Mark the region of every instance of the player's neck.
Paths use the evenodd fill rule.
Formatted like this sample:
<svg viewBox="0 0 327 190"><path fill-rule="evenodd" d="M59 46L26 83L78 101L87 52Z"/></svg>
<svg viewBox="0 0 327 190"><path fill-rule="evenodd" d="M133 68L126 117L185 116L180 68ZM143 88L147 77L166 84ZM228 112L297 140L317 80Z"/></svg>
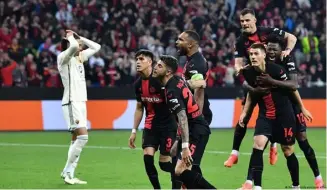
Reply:
<svg viewBox="0 0 327 190"><path fill-rule="evenodd" d="M266 63L265 62L258 67L258 68L260 71L261 72L265 73L266 71Z"/></svg>
<svg viewBox="0 0 327 190"><path fill-rule="evenodd" d="M152 72L152 67L151 66L146 69L140 74L142 78L149 78Z"/></svg>
<svg viewBox="0 0 327 190"><path fill-rule="evenodd" d="M191 57L193 55L198 52L198 47L194 48L193 48L187 53L187 57Z"/></svg>
<svg viewBox="0 0 327 190"><path fill-rule="evenodd" d="M169 80L174 76L172 75L168 75L170 76L165 76L161 81L162 85L164 85L165 86Z"/></svg>

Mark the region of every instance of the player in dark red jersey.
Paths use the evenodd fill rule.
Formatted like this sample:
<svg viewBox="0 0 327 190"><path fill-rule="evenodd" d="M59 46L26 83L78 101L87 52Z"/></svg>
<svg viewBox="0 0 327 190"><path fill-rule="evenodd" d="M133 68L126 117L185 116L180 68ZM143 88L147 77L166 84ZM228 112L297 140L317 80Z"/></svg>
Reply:
<svg viewBox="0 0 327 190"><path fill-rule="evenodd" d="M292 103L296 119L296 138L298 142L299 146L303 152L312 170L315 177L315 184L316 188L323 188L324 184L323 180L320 174L318 164L316 159L315 152L308 142L306 131L306 124L305 119L311 122L312 120L312 116L310 112L306 109L301 99L299 92L297 90L290 94L290 99ZM297 69L291 55L287 56L281 61L280 57L282 50L283 45L279 40L275 39L270 41L267 46L267 63L275 63L280 65L285 68L288 73L291 80L296 86L298 85L297 80ZM281 84L275 80L268 76L266 76L260 80L266 83L272 85L280 86Z"/></svg>
<svg viewBox="0 0 327 190"><path fill-rule="evenodd" d="M163 171L170 172L172 176L173 187L174 189L174 168L171 163L170 150L176 138L177 124L176 119L172 116L168 107L165 101L165 94L164 87L159 82L151 76L153 71L154 57L153 53L147 50L140 50L135 54L137 68L137 72L142 76L135 82L135 90L137 102L134 118L134 124L131 135L129 139L129 148L135 148L136 133L143 116L143 111L145 108L146 114L142 140L142 145L144 156L144 161L146 172L154 189L161 189L158 177L158 173L154 164L154 155L157 150L160 149L159 165Z"/></svg>
<svg viewBox="0 0 327 190"><path fill-rule="evenodd" d="M262 184L261 183L263 168L263 152L269 139L281 144L282 149L287 160L287 165L290 172L294 189L299 187L299 166L298 161L294 153L294 148L296 128L296 122L291 102L289 98L290 89L296 90L296 85L279 81L285 81L290 79L285 69L281 66L277 64L266 64L265 58L266 56L266 49L264 45L265 44L258 43L252 44L249 50L249 54L251 65L248 69L243 71L244 76L249 85L254 87L259 86L270 89L267 93L258 94L248 93L246 103L242 112L239 123L241 127L244 127L244 119L248 113L248 112L253 100L259 104L259 115L256 122L253 149L250 161L250 172L253 178L255 189L261 189ZM280 85L275 85L267 86L262 79L263 76L270 75L274 80L278 81ZM252 182L247 182L243 185L243 189L252 189Z"/></svg>
<svg viewBox="0 0 327 190"><path fill-rule="evenodd" d="M200 38L198 34L194 31L187 30L180 34L176 42L176 46L178 50L179 55L187 57L187 61L185 64L183 72L183 77L188 83L193 80L197 80L206 79L208 70L208 64L202 53L199 52L199 48ZM197 88L191 91L193 92L195 100L199 105L200 111L204 116L208 124L210 125L212 118L212 112L210 109L210 105L207 94L204 92L204 88Z"/></svg>
<svg viewBox="0 0 327 190"><path fill-rule="evenodd" d="M247 67L249 60L248 50L250 46L254 43L259 42L266 44L269 39L280 37L283 41L287 41L287 45L285 49L281 54L281 58L283 58L290 54L296 43L297 38L293 35L277 28L273 28L261 27L256 25L256 21L255 12L251 9L246 8L241 11L240 20L241 27L242 33L237 39L234 55L235 57L235 66L236 74L242 73L240 72ZM230 157L223 163L227 167L232 167L233 164L237 164L238 160L238 155L240 146L244 137L246 133L247 124L250 119L251 115L250 113L244 121L245 124L245 128L240 127L239 124L236 125L234 134L232 151ZM270 151L270 164L273 165L277 162L277 150L276 143L272 143ZM261 91L264 89L256 88L255 91ZM253 106L251 107L249 111L252 113ZM243 89L245 90L245 97L247 93L247 89ZM245 102L245 98L242 103L244 107Z"/></svg>
<svg viewBox="0 0 327 190"><path fill-rule="evenodd" d="M178 119L181 131L182 151L178 153L179 160L178 161L175 170L176 175L180 176L180 179L188 189L215 189L215 187L205 180L200 173L190 169L195 165L200 166L201 160L205 150L205 148L209 138L210 132L209 126L200 110L200 108L183 78L174 75L176 72L178 67L178 63L177 59L171 56L161 56L159 61L154 68L153 77L158 78L161 83L166 87L166 102L174 116Z"/></svg>
<svg viewBox="0 0 327 190"><path fill-rule="evenodd" d="M176 42L176 46L178 50L179 55L187 57L187 61L185 64L183 74L183 78L189 83L195 80L206 80L207 76L208 69L208 65L206 60L203 55L199 51L200 36L194 31L188 30L180 34ZM204 88L200 87L199 88L191 89L195 99L199 106L200 111L204 116L206 121L210 126L212 119L212 112L210 109L210 105L207 94L205 93ZM196 165L191 169L201 173L202 173L199 167Z"/></svg>

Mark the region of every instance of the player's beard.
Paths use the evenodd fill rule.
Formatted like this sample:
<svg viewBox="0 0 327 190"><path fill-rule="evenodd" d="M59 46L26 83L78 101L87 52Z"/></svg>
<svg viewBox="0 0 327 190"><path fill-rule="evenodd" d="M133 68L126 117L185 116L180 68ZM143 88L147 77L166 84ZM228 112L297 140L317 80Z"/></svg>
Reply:
<svg viewBox="0 0 327 190"><path fill-rule="evenodd" d="M178 54L181 56L187 55L187 49L183 47L179 47L181 48L178 48Z"/></svg>

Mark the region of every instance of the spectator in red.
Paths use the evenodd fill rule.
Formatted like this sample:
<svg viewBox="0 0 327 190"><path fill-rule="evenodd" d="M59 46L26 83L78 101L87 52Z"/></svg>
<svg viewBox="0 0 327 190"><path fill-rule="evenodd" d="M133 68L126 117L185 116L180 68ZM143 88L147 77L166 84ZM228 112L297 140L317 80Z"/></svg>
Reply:
<svg viewBox="0 0 327 190"><path fill-rule="evenodd" d="M8 53L2 53L2 54L0 57L0 66L1 70L2 86L7 87L13 86L13 71L16 69L17 63L13 60L9 58Z"/></svg>

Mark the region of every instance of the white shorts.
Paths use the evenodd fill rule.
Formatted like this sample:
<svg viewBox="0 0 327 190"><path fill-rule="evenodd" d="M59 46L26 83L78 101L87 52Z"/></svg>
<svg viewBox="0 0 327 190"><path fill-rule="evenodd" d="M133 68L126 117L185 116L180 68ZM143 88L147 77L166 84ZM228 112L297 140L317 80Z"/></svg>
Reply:
<svg viewBox="0 0 327 190"><path fill-rule="evenodd" d="M73 131L77 128L86 127L87 129L87 115L86 102L71 102L68 104L66 104L62 106L64 117L65 120L69 131Z"/></svg>

